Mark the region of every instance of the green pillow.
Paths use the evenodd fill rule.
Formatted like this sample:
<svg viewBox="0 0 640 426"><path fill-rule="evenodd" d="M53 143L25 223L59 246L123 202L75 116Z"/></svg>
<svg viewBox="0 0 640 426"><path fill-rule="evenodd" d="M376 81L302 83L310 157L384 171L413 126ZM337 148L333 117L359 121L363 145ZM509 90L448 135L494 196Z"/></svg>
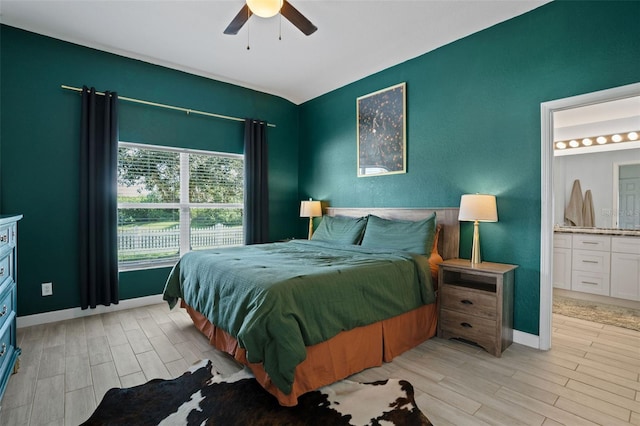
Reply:
<svg viewBox="0 0 640 426"><path fill-rule="evenodd" d="M431 253L436 231L436 215L435 212L424 220L416 221L390 220L385 219L372 215L369 216L361 245L367 247L388 248L420 254L427 255Z"/></svg>
<svg viewBox="0 0 640 426"><path fill-rule="evenodd" d="M354 218L348 217L334 217L325 215L317 229L313 234L311 239L314 240L334 242L340 244L358 244L361 240L363 231L367 222L367 217Z"/></svg>

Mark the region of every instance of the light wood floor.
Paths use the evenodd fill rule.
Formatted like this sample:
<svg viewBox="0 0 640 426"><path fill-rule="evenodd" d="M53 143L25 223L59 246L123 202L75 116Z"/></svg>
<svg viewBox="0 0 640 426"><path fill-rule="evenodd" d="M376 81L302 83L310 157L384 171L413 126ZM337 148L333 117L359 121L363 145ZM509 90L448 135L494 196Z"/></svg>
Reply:
<svg viewBox="0 0 640 426"><path fill-rule="evenodd" d="M502 358L495 358L481 350L461 343L434 338L398 357L391 363L355 375L354 380L369 381L392 377L408 379L415 386L417 403L435 425L609 425L640 425L640 333L554 315L553 349L546 353L515 344L504 352ZM19 372L11 377L0 411L0 425L77 425L87 418L110 387L130 387L156 377L169 378L178 376L192 363L202 358L212 359L221 373L228 374L239 368L225 356L212 349L181 308L170 312L165 304L146 307L60 322L18 330L18 340L23 352Z"/></svg>

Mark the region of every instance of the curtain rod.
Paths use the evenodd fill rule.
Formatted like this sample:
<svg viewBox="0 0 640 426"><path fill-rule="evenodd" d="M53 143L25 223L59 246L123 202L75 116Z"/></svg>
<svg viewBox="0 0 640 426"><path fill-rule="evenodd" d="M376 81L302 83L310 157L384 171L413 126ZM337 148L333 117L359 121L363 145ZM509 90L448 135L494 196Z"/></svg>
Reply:
<svg viewBox="0 0 640 426"><path fill-rule="evenodd" d="M130 98L118 95L118 99L125 101L136 103L184 112L187 114L195 114L229 120L243 122L245 121L245 119L229 116L185 108L164 104L141 100L133 98ZM61 85L61 88L78 92L82 92L82 89L65 85ZM267 123L267 127L276 127L276 124ZM100 92L96 91L96 94L104 96L104 92Z"/></svg>

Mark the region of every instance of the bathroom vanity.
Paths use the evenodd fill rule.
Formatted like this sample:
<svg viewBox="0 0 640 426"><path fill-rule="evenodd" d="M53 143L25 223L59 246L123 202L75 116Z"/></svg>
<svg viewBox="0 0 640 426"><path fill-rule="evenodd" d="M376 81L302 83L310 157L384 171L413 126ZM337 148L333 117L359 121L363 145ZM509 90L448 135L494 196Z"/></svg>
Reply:
<svg viewBox="0 0 640 426"><path fill-rule="evenodd" d="M554 288L581 292L635 301L640 301L640 230L567 227L556 226L554 230L554 265L553 274Z"/></svg>

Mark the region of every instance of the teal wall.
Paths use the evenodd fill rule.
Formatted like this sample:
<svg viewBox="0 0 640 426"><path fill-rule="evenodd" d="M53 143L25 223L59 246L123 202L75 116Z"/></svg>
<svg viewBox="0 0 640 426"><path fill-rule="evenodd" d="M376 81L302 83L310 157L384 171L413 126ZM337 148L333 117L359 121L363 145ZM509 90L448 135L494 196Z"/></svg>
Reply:
<svg viewBox="0 0 640 426"><path fill-rule="evenodd" d="M528 13L361 80L303 104L300 109L300 179L300 196L324 200L333 206L436 207L458 206L461 194L479 192L497 195L499 222L480 224L483 260L516 264L515 312L514 325L517 330L534 334L539 333L540 228L541 200L540 103L547 101L640 81L640 26L636 23L640 12L640 2L609 2L553 2ZM356 98L403 81L407 83L407 134L408 166L406 174L360 178L356 177ZM460 257L470 258L472 224L462 223Z"/></svg>
<svg viewBox="0 0 640 426"><path fill-rule="evenodd" d="M100 91L113 90L124 96L233 116L258 118L273 123L278 127L268 129L270 188L270 236L274 240L292 236L289 224L298 222L298 107L282 98L56 40L6 26L0 28L1 58L1 170L0 199L3 213L21 213L25 217L19 224L18 315L22 316L79 306L78 261L78 219L80 94L61 89L62 84L78 87L83 85L94 86ZM241 153L243 149L243 123L181 113L122 101L120 105L120 139L126 141ZM161 293L169 270L168 268L121 273L121 300ZM53 281L54 295L45 297L40 296L40 283Z"/></svg>
<svg viewBox="0 0 640 426"><path fill-rule="evenodd" d="M483 259L516 264L515 328L538 335L539 298L540 192L540 103L546 101L640 81L640 29L637 24L640 2L602 2L555 2L297 106L277 97L2 26L0 66L0 203L3 213L24 213L20 226L18 312L20 316L79 306L77 268L78 151L80 95L61 89L60 84L94 86L99 90L115 90L126 96L241 117L250 116L277 124L269 130L271 239L306 235L306 226L296 215L300 199L311 196L337 206L457 207L462 193L485 192L498 195L499 223L481 223ZM356 178L356 97L402 82L407 82L407 124L408 170L404 175ZM237 123L183 114L121 102L121 140L237 152L242 151L242 125ZM121 273L121 298L125 299L160 293L168 270L162 269ZM461 257L470 257L472 225L462 224ZM54 296L40 297L40 282L54 282Z"/></svg>

